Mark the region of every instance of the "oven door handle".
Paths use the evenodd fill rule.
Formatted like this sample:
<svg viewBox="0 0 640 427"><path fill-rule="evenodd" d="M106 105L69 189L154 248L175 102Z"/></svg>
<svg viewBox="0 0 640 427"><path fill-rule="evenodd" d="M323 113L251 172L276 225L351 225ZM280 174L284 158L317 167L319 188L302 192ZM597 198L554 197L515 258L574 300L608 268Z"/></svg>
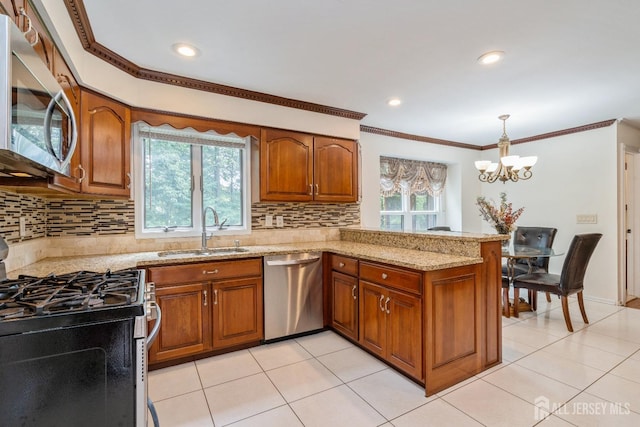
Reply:
<svg viewBox="0 0 640 427"><path fill-rule="evenodd" d="M148 335L146 339L146 344L148 349L150 347L157 337L160 328L162 317L162 313L159 305L154 301L150 301L149 304L151 309L156 311L157 315L152 329Z"/></svg>

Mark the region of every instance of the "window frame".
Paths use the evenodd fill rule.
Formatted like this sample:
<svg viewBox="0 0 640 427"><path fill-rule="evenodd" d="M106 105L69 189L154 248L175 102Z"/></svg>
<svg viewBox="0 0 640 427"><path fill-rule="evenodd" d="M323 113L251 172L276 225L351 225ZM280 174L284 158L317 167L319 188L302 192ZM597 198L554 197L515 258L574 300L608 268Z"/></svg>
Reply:
<svg viewBox="0 0 640 427"><path fill-rule="evenodd" d="M413 230L413 215L428 215L433 214L436 218L436 223L434 226L440 223L441 216L443 213L442 207L444 203L443 199L445 195L445 192L438 196L431 196L434 200L434 211L426 211L422 210L418 211L414 211L410 210L410 201L411 193L403 181L402 185L402 191L400 192L402 209L401 210L389 211L380 209L380 223L381 229L392 231L413 232L421 232L427 230ZM396 230L388 228L382 228L382 215L394 215L402 217L402 230ZM380 192L378 197L384 197Z"/></svg>
<svg viewBox="0 0 640 427"><path fill-rule="evenodd" d="M179 227L166 231L160 228L144 228L145 201L144 190L145 175L144 158L144 143L139 131L140 126L150 126L143 122L137 122L132 127L132 165L133 171L132 196L134 201L135 239L157 239L191 237L200 237L202 233L202 213L204 209L203 201L202 160L202 145L191 143L192 189L192 227ZM210 214L206 217L207 225L206 233L211 233L215 236L222 236L245 235L251 233L251 136L237 138L244 141L241 158L242 166L242 194L241 198L243 226L225 226L221 231L212 226L213 219ZM164 129L177 130L169 125L164 125L156 128ZM217 135L225 137L210 130L206 135L213 136ZM193 130L178 130L183 133L189 132L202 133ZM225 218L219 218L221 223Z"/></svg>

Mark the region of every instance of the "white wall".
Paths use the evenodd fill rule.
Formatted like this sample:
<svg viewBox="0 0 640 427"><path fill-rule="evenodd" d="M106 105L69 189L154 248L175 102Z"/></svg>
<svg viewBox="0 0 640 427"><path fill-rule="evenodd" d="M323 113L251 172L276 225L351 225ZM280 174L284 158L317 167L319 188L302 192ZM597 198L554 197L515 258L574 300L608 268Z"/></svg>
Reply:
<svg viewBox="0 0 640 427"><path fill-rule="evenodd" d="M543 226L556 227L558 231L553 246L556 251L566 252L571 240L575 234L596 232L604 234L590 262L585 279L585 296L613 303L617 301L617 250L618 240L617 217L618 202L617 191L617 156L616 151L617 127L615 123L609 127L511 146L511 155L538 155L538 162L533 169L533 176L529 181L487 184L482 184L482 192L486 196L497 201L500 191L505 191L514 208L525 207L525 211L516 224L523 226ZM576 224L577 214L597 214L597 224ZM550 259L550 273L560 273L565 256ZM483 158L494 159L498 155L496 150L481 153ZM492 231L488 224L484 223L483 228L487 233Z"/></svg>

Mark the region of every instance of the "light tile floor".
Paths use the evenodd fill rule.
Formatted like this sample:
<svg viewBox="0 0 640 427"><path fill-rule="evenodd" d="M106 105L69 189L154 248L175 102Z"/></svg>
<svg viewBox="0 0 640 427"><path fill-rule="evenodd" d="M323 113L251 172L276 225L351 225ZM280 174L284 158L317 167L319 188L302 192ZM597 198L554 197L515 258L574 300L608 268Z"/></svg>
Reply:
<svg viewBox="0 0 640 427"><path fill-rule="evenodd" d="M640 310L585 301L590 324L584 326L575 300L569 304L575 332L571 334L566 330L559 302L555 297L549 305L541 295L538 313L522 313L520 318L503 318L503 363L436 395L426 398L422 388L333 332L327 331L318 334L248 349L151 372L149 376L149 393L156 406L161 426L257 426L261 427L314 426L492 426L640 426Z"/></svg>

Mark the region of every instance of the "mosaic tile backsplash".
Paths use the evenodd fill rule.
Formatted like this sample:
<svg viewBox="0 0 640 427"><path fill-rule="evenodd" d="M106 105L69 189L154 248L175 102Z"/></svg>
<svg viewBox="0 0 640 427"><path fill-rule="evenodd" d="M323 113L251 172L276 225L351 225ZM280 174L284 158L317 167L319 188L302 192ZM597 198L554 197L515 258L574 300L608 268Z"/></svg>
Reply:
<svg viewBox="0 0 640 427"><path fill-rule="evenodd" d="M134 233L134 202L129 200L55 199L47 199L21 194L0 191L0 235L10 244L45 237L92 236ZM351 204L291 203L253 203L252 208L252 229L259 230L276 229L276 216L283 216L284 229L358 226L360 222L360 204ZM273 227L266 227L264 223L265 215L273 215ZM20 217L25 217L25 234L20 236Z"/></svg>

